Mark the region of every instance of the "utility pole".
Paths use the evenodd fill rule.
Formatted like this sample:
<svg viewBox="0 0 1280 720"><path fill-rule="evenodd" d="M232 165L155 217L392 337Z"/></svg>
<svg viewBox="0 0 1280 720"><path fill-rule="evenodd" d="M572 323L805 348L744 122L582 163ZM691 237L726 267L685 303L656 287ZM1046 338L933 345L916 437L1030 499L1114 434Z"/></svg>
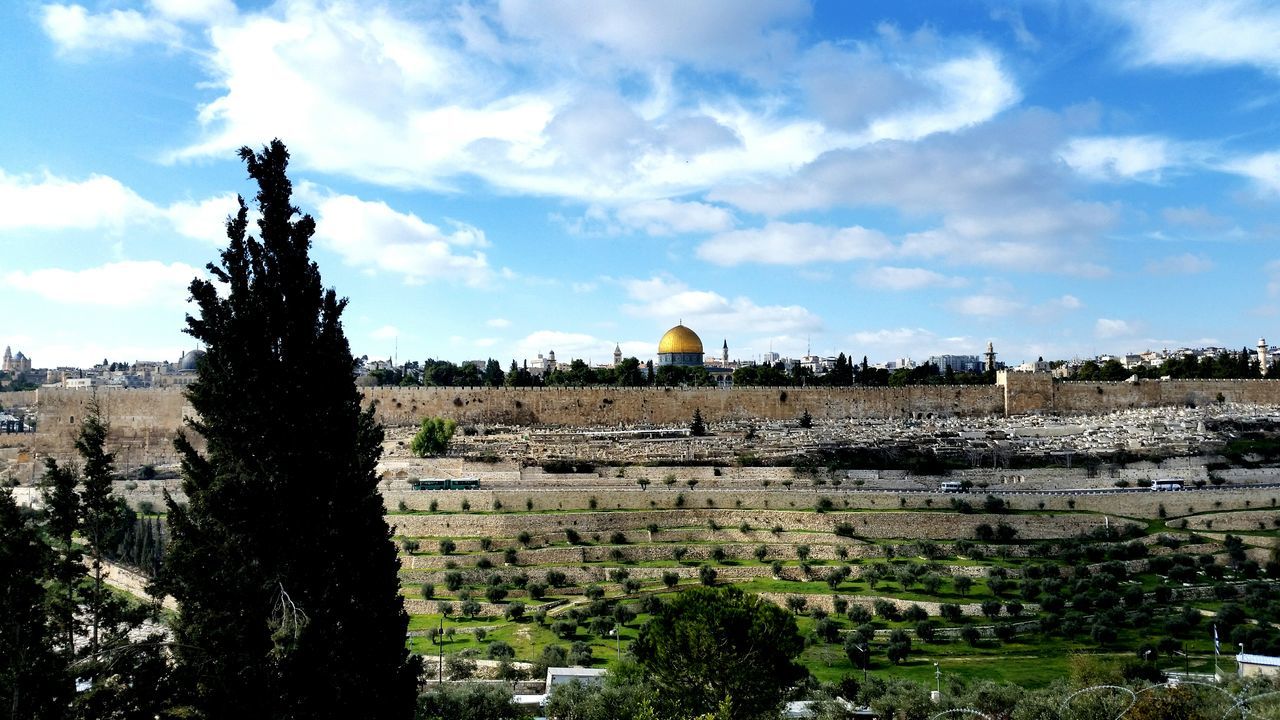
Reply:
<svg viewBox="0 0 1280 720"><path fill-rule="evenodd" d="M439 627L439 633L437 637L438 647L438 685L442 685L443 681L443 644L444 640L443 625L443 621L444 617L442 612Z"/></svg>

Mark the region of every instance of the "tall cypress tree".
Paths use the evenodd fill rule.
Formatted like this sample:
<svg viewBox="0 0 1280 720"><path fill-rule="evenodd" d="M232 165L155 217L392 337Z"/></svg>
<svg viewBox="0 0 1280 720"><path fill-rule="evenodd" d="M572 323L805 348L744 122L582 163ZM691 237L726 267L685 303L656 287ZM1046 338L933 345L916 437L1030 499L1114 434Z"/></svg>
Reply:
<svg viewBox="0 0 1280 720"><path fill-rule="evenodd" d="M205 440L203 454L185 436L178 439L188 505L169 504L169 545L159 584L180 602L176 652L195 707L209 718L409 718L412 714L419 666L404 648L407 619L398 585L398 562L374 472L384 435L369 410L364 412L352 378L355 364L339 320L347 302L325 287L309 252L315 222L292 205L287 150L277 139L259 153L243 147L239 153L257 187L258 236L249 235L245 200L226 226L229 243L218 264L207 266L215 281L195 280L189 287L200 317L187 317L187 332L207 347L187 396L198 417L190 427Z"/></svg>
<svg viewBox="0 0 1280 720"><path fill-rule="evenodd" d="M0 487L0 720L39 720L65 718L73 687L64 672L68 662L56 652L55 644L65 629L49 625L44 603L46 592L44 584L50 577L52 558L32 519L21 511L8 487Z"/></svg>

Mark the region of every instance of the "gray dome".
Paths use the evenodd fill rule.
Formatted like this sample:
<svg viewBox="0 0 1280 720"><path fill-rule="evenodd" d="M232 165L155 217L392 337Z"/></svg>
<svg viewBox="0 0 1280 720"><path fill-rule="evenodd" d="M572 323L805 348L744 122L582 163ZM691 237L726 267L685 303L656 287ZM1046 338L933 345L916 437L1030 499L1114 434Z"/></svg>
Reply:
<svg viewBox="0 0 1280 720"><path fill-rule="evenodd" d="M191 350L184 354L180 360L178 366L178 371L196 371L198 360L205 355L204 351L198 350Z"/></svg>

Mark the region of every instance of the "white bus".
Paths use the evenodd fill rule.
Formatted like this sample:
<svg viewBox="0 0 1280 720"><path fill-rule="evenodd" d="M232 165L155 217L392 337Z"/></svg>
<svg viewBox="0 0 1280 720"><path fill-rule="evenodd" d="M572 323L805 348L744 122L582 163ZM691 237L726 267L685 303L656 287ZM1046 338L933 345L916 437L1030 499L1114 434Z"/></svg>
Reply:
<svg viewBox="0 0 1280 720"><path fill-rule="evenodd" d="M939 487L941 492L964 492L965 490L962 482L956 481L943 481Z"/></svg>
<svg viewBox="0 0 1280 720"><path fill-rule="evenodd" d="M1158 479L1153 482L1152 491L1175 491L1184 489L1184 481L1176 479Z"/></svg>

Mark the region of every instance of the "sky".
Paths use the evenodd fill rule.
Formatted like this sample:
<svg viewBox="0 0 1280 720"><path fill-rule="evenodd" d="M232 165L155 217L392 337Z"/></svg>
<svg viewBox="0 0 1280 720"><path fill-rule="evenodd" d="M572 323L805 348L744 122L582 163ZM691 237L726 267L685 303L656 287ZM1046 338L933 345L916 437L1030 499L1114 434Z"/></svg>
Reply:
<svg viewBox="0 0 1280 720"><path fill-rule="evenodd" d="M801 0L506 0L448 3L294 0L89 0L82 4L10 0L0 13L0 343L30 356L37 367L178 358L194 341L183 333L190 280L217 258L237 193L253 196L236 149L280 139L289 147L296 203L319 223L312 250L326 284L350 299L344 325L355 354L404 360L526 359L554 350L558 358L610 362L615 343L629 356L652 359L662 332L683 321L716 356L725 340L736 359L842 353L876 362L941 354L980 354L990 341L1004 363L1205 345L1252 348L1262 336L1280 343L1280 4L1242 0L1175 2L805 2Z"/></svg>

